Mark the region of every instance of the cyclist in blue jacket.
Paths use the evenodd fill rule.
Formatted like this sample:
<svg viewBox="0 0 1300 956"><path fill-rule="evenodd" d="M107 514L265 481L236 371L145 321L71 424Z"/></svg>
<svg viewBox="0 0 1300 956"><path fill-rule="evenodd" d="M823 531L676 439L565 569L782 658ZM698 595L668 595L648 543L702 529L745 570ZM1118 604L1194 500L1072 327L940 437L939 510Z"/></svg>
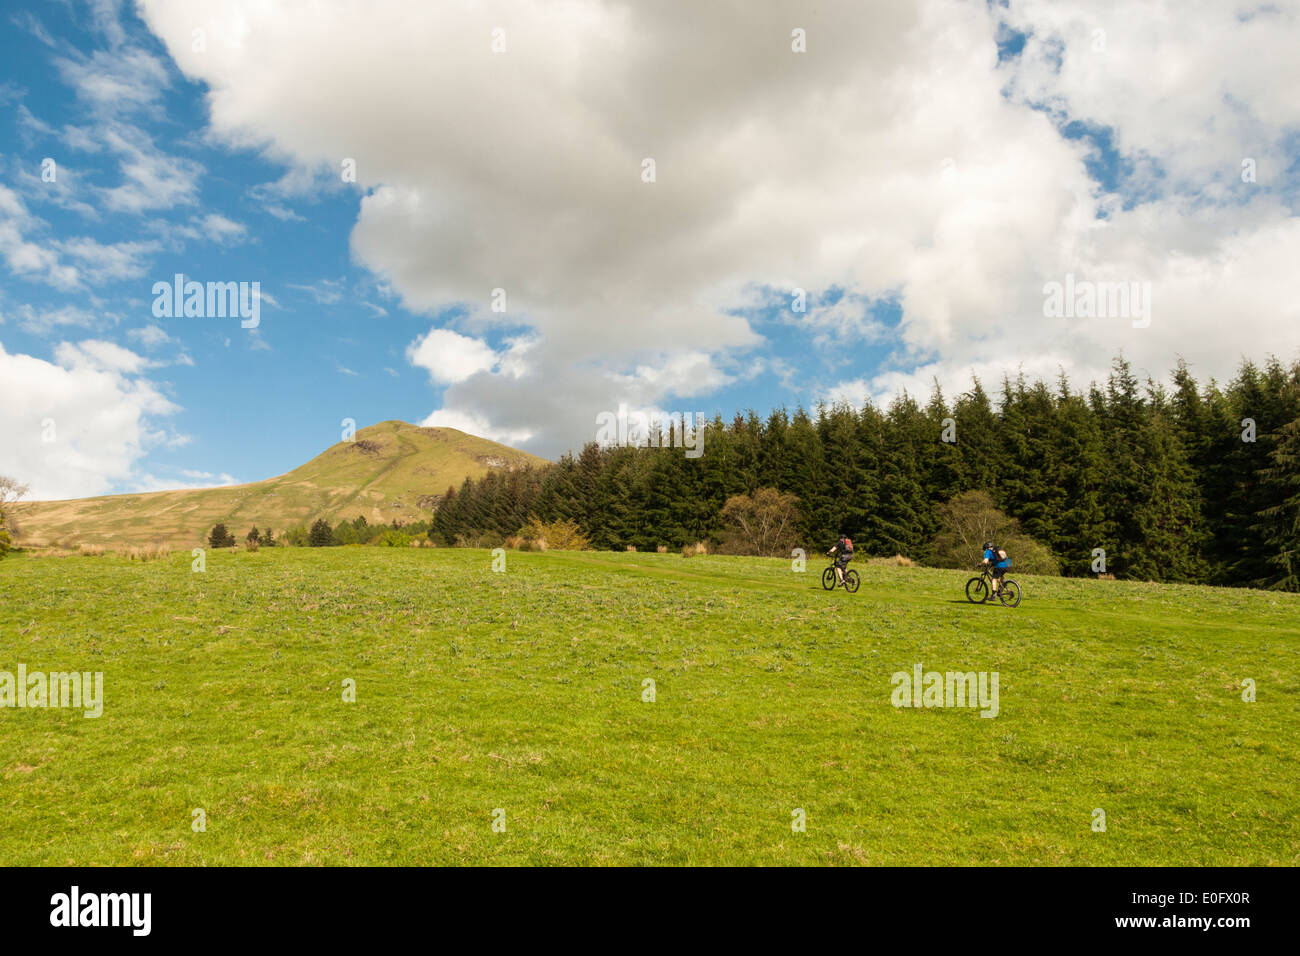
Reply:
<svg viewBox="0 0 1300 956"><path fill-rule="evenodd" d="M996 597L1001 585L1001 580L1010 566L1010 559L1005 549L996 546L991 542L985 542L982 563L991 567L992 583L992 594Z"/></svg>

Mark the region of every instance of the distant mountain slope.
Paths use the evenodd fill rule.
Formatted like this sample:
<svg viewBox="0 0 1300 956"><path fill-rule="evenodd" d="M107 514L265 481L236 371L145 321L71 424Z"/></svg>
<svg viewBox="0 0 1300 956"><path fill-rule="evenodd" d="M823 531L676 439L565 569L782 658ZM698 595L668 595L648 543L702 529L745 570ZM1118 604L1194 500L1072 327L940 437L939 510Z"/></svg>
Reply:
<svg viewBox="0 0 1300 956"><path fill-rule="evenodd" d="M448 486L457 486L467 477L480 477L491 469L546 463L538 457L449 428L423 428L399 421L388 421L357 431L354 441L337 444L285 475L253 483L207 489L169 491L20 504L15 511L21 543L73 546L83 543L116 547L160 542L184 549L202 544L214 523L223 522L240 541L251 526L270 527L277 533L324 516L332 523L363 514L371 523L426 518Z"/></svg>

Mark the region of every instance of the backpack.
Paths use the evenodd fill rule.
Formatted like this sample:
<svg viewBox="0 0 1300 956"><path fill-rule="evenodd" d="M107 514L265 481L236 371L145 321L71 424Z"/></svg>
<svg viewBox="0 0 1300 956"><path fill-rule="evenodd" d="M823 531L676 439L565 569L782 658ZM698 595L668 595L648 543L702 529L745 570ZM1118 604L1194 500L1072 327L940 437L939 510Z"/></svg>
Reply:
<svg viewBox="0 0 1300 956"><path fill-rule="evenodd" d="M854 550L854 546L852 540L848 536L844 536L845 548L845 553L852 553Z"/></svg>
<svg viewBox="0 0 1300 956"><path fill-rule="evenodd" d="M1008 560L1008 554L1004 548L998 546L993 549L994 556L997 561L1004 561Z"/></svg>

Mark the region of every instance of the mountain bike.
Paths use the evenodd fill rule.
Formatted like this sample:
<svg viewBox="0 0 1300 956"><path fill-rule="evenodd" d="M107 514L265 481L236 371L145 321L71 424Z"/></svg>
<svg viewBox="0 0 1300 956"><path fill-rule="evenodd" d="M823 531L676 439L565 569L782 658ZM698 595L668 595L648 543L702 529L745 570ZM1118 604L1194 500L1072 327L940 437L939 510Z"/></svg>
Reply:
<svg viewBox="0 0 1300 956"><path fill-rule="evenodd" d="M966 585L966 598L972 603L984 603L990 600L993 596L991 584L992 578L991 569L985 566L979 576L971 578ZM1015 608L1020 602L1022 594L1019 584L1008 578L1003 577L996 596L1003 606Z"/></svg>
<svg viewBox="0 0 1300 956"><path fill-rule="evenodd" d="M823 571L822 584L827 591L833 590L840 583L836 571L835 564L833 563ZM845 568L843 586L850 593L856 593L860 585L860 578L857 571Z"/></svg>

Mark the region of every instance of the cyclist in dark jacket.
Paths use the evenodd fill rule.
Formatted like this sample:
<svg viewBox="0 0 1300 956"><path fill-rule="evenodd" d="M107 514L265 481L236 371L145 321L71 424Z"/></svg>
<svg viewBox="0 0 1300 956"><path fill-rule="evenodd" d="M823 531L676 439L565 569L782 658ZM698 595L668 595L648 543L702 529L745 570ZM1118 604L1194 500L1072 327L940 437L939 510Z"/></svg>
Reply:
<svg viewBox="0 0 1300 956"><path fill-rule="evenodd" d="M848 562L853 559L854 549L852 541L845 533L841 532L838 537L837 543L829 550L827 554L836 555L835 566L837 576L840 584L844 584L844 570Z"/></svg>

